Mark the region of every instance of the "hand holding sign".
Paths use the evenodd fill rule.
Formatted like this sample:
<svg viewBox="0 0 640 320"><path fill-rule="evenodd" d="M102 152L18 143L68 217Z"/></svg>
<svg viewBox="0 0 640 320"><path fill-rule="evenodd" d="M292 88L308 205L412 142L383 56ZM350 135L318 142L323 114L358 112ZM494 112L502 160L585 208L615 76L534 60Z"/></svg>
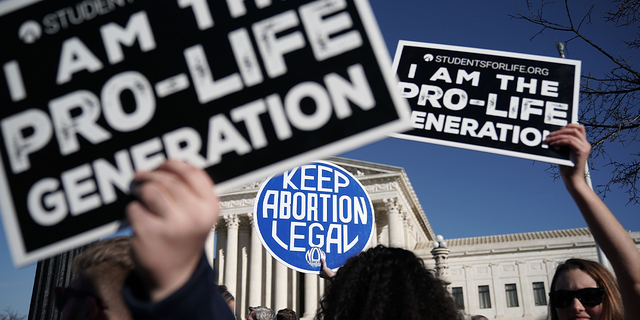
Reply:
<svg viewBox="0 0 640 320"><path fill-rule="evenodd" d="M586 133L584 128L582 125L574 124L568 124L567 126L559 130L550 133L548 138L544 141L552 147L569 146L571 149L571 157L575 164L575 167L560 166L560 170L564 181L569 185L574 185L577 183L585 182L584 176L585 168L591 147L589 143L586 139Z"/></svg>
<svg viewBox="0 0 640 320"><path fill-rule="evenodd" d="M334 271L327 267L325 259L321 259L321 264L320 277L327 280L332 280L336 273Z"/></svg>
<svg viewBox="0 0 640 320"><path fill-rule="evenodd" d="M169 160L154 171L137 173L135 179L139 184L134 191L140 200L134 201L127 206L127 215L134 230L132 244L138 268L142 271L150 286L150 296L153 301L158 301L166 297L179 288L188 280L196 267L202 255L202 247L211 228L217 221L219 209L218 198L212 190L213 185L208 175L202 170L197 169L183 162Z"/></svg>

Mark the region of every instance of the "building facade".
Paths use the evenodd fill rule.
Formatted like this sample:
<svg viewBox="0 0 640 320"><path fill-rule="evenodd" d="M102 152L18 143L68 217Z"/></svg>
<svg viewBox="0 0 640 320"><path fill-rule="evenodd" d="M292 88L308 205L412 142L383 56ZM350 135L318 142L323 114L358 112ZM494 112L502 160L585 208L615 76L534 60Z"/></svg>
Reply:
<svg viewBox="0 0 640 320"><path fill-rule="evenodd" d="M444 276L449 283L450 290L458 302L469 316L481 314L489 318L503 319L546 320L550 285L557 265L570 258L578 258L599 261L594 240L588 228L573 229L501 235L447 240L448 254ZM434 249L422 248L414 252L426 261L434 258ZM629 232L630 236L640 249L640 232Z"/></svg>
<svg viewBox="0 0 640 320"><path fill-rule="evenodd" d="M443 247L434 248L433 242L445 243L436 237L404 170L398 167L341 158L329 158L328 161L340 166L353 174L365 188L373 203L376 221L370 247L380 244L411 250L425 261L425 265L449 283L450 290L467 315L483 314L489 318L534 320L546 318L549 288L557 264L571 257L598 260L594 240L587 228L456 239L448 239ZM235 298L235 313L238 319L245 319L248 306L262 305L277 311L284 308L294 309L301 319L313 319L326 283L316 275L303 274L288 268L272 258L263 247L253 226L252 214L255 199L264 179L220 195L221 207L221 218L211 232L205 249L210 263L217 272L218 283L225 285ZM634 232L629 234L640 248L640 233Z"/></svg>
<svg viewBox="0 0 640 320"><path fill-rule="evenodd" d="M315 315L319 300L326 284L316 275L304 274L291 270L271 257L264 249L254 228L252 215L254 202L263 180L247 185L220 196L221 206L221 219L212 230L207 243L206 250L210 263L217 272L219 284L224 284L235 297L236 315L240 320L246 318L247 307L260 305L269 307L276 311L287 307L296 311L301 319L312 319ZM371 199L374 207L376 222L374 226L374 235L368 247L380 244L412 250L417 247L426 247L434 241L435 237L430 225L405 172L402 168L341 158L330 158L326 160L342 167L356 177L365 188Z"/></svg>

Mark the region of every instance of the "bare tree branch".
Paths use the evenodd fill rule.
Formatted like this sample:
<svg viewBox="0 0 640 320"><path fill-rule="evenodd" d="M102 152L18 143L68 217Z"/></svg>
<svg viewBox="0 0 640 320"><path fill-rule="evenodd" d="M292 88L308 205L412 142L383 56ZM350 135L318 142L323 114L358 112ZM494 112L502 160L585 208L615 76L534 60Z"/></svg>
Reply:
<svg viewBox="0 0 640 320"><path fill-rule="evenodd" d="M579 122L584 125L592 142L592 159L603 161L611 173L610 181L598 186L598 190L604 197L614 187L622 188L629 196L629 203L640 204L640 196L637 183L640 176L640 153L629 154L624 160L612 158L607 151L615 145L617 157L620 157L620 148L628 148L635 151L640 149L640 70L636 69L629 60L618 53L613 54L594 42L588 35L588 26L592 24L594 6L581 16L576 27L568 0L564 0L564 6L555 8L564 12L566 21L554 21L547 19L547 11L553 9L554 2L543 0L538 1L526 0L527 10L522 12L516 7L517 14L510 17L532 23L540 27L539 31L533 35L532 40L545 32L551 32L555 37L569 39L563 42L567 44L571 41L582 41L598 51L602 55L603 63L610 60L615 66L601 75L583 74L581 84L581 109ZM611 10L604 12L603 20L614 24L618 28L635 28L636 23L640 23L640 0L611 0ZM640 49L640 33L621 32L622 35L634 34L635 39L620 39L631 49ZM554 178L558 177L557 170L551 169Z"/></svg>

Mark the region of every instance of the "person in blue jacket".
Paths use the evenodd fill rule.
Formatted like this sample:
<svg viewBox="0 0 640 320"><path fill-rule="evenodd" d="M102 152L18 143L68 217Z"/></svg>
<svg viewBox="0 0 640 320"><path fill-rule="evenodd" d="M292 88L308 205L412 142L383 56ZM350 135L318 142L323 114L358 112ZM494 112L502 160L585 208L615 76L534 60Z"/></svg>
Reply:
<svg viewBox="0 0 640 320"><path fill-rule="evenodd" d="M133 192L137 199L129 204L126 209L126 215L133 229L131 240L132 251L136 267L126 280L123 290L123 295L134 319L235 319L227 304L221 296L214 278L214 272L208 264L204 255L204 244L211 227L218 221L219 201L213 189L213 183L206 172L181 161L168 160L155 170L137 172L134 179L135 185Z"/></svg>

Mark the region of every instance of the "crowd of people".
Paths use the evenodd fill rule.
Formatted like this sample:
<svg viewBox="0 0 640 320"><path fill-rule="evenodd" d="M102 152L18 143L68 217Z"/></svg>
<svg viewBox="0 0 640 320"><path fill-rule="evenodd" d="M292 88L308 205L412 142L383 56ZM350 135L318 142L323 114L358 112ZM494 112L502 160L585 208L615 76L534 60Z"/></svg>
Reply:
<svg viewBox="0 0 640 320"><path fill-rule="evenodd" d="M203 246L210 228L218 219L219 205L212 181L204 171L179 161L169 160L153 171L136 173L134 190L137 200L128 205L126 213L134 232L130 238L119 238L102 241L77 257L73 268L75 276L71 284L57 292L57 302L62 312L62 319L234 319L235 298L223 287L215 284L214 273L203 255ZM545 141L550 147L570 147L575 167L561 166L560 170L567 189L582 213L595 239L610 260L616 277L598 262L579 259L569 259L558 266L551 283L548 320L586 319L597 320L640 319L640 253L627 233L607 207L584 180L584 172L590 150L583 126L571 124L550 134ZM464 316L441 280L426 268L423 261L407 250L377 246L349 259L337 272L330 271L323 262L321 276L330 280L320 301L316 319L394 319L463 320ZM299 319L292 309L275 311L263 306L248 308L246 319L254 320ZM481 315L475 315L472 320L487 319Z"/></svg>

